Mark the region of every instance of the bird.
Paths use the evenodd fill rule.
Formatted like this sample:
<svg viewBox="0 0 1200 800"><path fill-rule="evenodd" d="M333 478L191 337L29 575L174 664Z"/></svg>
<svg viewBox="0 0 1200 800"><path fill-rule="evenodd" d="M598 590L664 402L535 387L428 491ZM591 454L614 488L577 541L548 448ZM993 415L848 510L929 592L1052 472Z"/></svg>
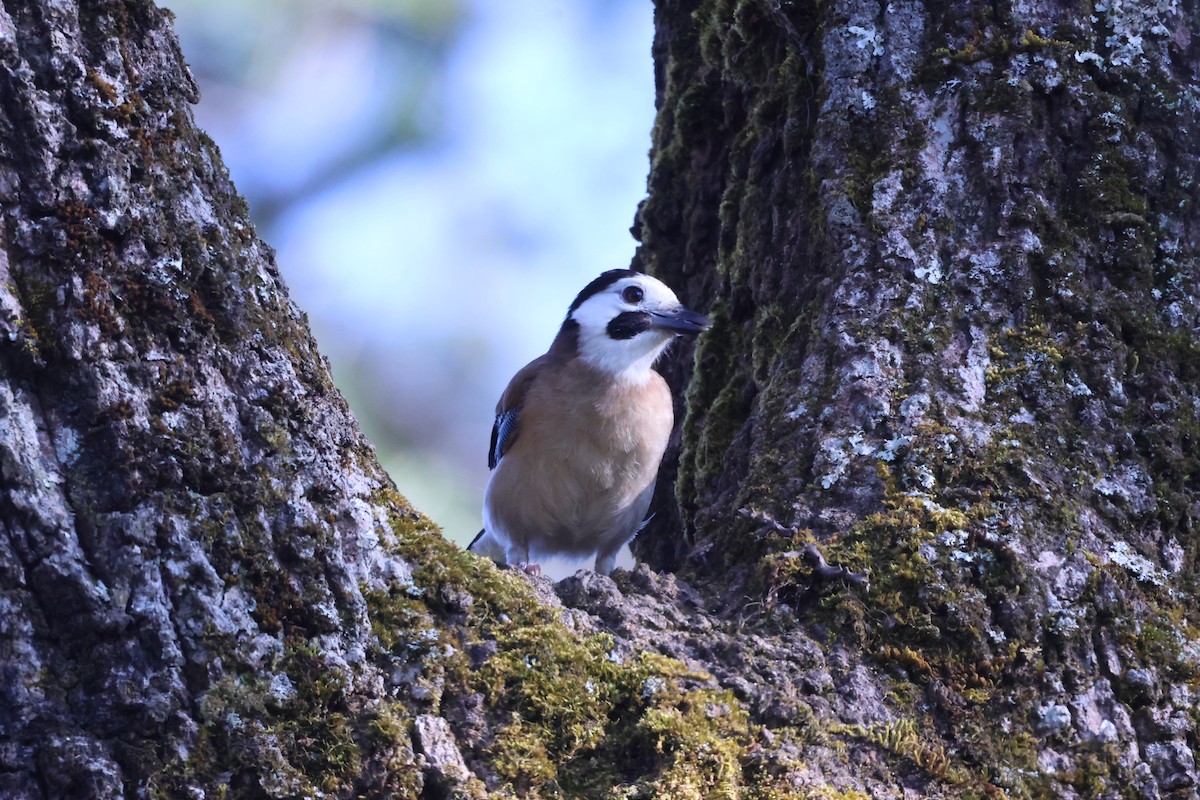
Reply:
<svg viewBox="0 0 1200 800"><path fill-rule="evenodd" d="M497 403L488 456L490 475L484 494L483 528L467 548L496 562L539 573L538 561L554 556L582 559L595 556L594 572L605 575L612 573L618 551L644 527L659 468L674 422L673 400L668 384L652 366L677 336L694 336L712 326L709 318L682 305L673 291L660 280L632 269L610 269L591 281L576 295L548 351L523 367L513 377Z"/></svg>

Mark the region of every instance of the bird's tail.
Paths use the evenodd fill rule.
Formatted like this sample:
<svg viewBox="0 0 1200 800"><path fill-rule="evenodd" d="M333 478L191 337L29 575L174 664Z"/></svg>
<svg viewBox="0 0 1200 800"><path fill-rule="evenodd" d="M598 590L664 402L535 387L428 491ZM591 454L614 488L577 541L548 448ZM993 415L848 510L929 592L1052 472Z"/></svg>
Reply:
<svg viewBox="0 0 1200 800"><path fill-rule="evenodd" d="M468 546L468 550L484 557L489 558L499 564L504 564L506 560L506 547L485 529L476 536Z"/></svg>

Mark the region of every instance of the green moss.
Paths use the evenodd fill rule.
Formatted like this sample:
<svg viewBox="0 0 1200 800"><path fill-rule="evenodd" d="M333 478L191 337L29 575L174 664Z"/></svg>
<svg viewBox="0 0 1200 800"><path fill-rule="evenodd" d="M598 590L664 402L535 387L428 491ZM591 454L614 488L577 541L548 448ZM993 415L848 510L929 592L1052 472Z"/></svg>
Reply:
<svg viewBox="0 0 1200 800"><path fill-rule="evenodd" d="M705 61L726 76L736 77L752 83L766 82L780 59L776 57L780 52L779 29L770 18L774 11L769 3L758 0L710 0L694 12L693 17L700 29L700 52Z"/></svg>
<svg viewBox="0 0 1200 800"><path fill-rule="evenodd" d="M805 797L809 800L872 800L871 796L865 793L854 790L838 790L827 787L820 787L811 790Z"/></svg>
<svg viewBox="0 0 1200 800"><path fill-rule="evenodd" d="M1015 43L1010 41L1005 32L995 32L995 28L980 28L962 48L954 49L943 47L933 51L933 57L961 64L973 64L983 60L1002 58L1012 53L1028 53L1058 47L1068 47L1072 45L1069 41L1044 37L1028 28Z"/></svg>
<svg viewBox="0 0 1200 800"><path fill-rule="evenodd" d="M563 626L556 612L538 604L524 578L460 550L403 513L393 516L398 550L413 566L413 585L367 595L378 646L389 657L424 658L414 643L425 642L435 616L460 620L451 636L457 653L486 642L495 654L472 668L458 655L440 659L441 667L422 660L423 673L439 676L442 702L453 696L482 695L490 718L500 723L481 755L504 783L503 790L525 797L558 796L561 792L573 797L737 796L738 789L756 783L749 777L752 736L747 716L731 695L704 687L712 678L691 672L679 662L649 653L620 659L609 636L574 634ZM440 640L432 652L440 652L448 641Z"/></svg>
<svg viewBox="0 0 1200 800"><path fill-rule="evenodd" d="M1043 365L1053 368L1063 363L1063 355L1045 323L1038 321L1019 329L1011 328L1005 329L998 341L991 343L988 350L992 362L987 369L988 388L1004 391L1007 383L1013 378L1022 376ZM1061 382L1062 374L1051 376Z"/></svg>
<svg viewBox="0 0 1200 800"><path fill-rule="evenodd" d="M1110 561L1103 563L1095 557L1097 569L1090 575L1085 595L1090 601L1104 584L1104 594L1116 599L1116 605L1106 607L1096 621L1108 630L1123 654L1127 669L1138 665L1155 669L1168 679L1180 682L1200 682L1200 662L1195 655L1195 644L1200 641L1200 614L1188 604L1180 602L1180 598L1188 596L1195 587L1195 577L1184 574L1176 576L1171 584L1163 584L1142 580L1124 567Z"/></svg>
<svg viewBox="0 0 1200 800"><path fill-rule="evenodd" d="M115 104L118 98L118 94L115 87L108 81L103 78L93 69L89 67L86 69L85 76L86 81L98 92L105 101L111 104Z"/></svg>
<svg viewBox="0 0 1200 800"><path fill-rule="evenodd" d="M731 321L724 303L718 301L709 312L715 321L713 327L698 343L695 354L696 371L687 391L687 411L683 424L685 429L694 432L693 436L685 437L679 459L679 474L676 487L677 501L684 509L694 508L694 499L709 476L719 474L728 449L750 410L739 379L742 372L740 331Z"/></svg>
<svg viewBox="0 0 1200 800"><path fill-rule="evenodd" d="M778 550L794 550L807 533L763 542L769 552L760 563L760 584L769 599L784 599L856 646L872 651L879 663L893 671L895 682L891 698L896 708L914 713L919 706L942 720L953 720L950 734L922 731L909 720L870 728L833 730L877 744L938 780L957 786L964 796L1002 796L1001 790L967 764L994 763L1003 744L993 728L974 724L1013 699L1014 687L1028 679L1016 678L1025 668L1027 640L1013 627L1006 628L1007 641L1001 646L991 637L1000 635L992 608L1017 594L1024 580L1023 568L984 533L992 517L990 478L945 446L947 432L936 424L926 424L892 465L878 464L883 491L882 509L820 545L830 562L872 575L868 594L811 580L811 566ZM905 485L905 475L923 475L919 492ZM928 710L931 696L943 706ZM975 492L963 494L963 486L979 486ZM1025 781L1015 773L1009 786Z"/></svg>
<svg viewBox="0 0 1200 800"><path fill-rule="evenodd" d="M256 785L272 796L290 792L297 795L336 792L351 784L362 768L362 750L356 740L347 703L347 676L331 668L312 643L299 642L288 645L282 657L272 665L273 679L261 674L227 675L210 688L201 701L199 716L214 756L192 765L219 772L222 767L231 770L235 783Z"/></svg>
<svg viewBox="0 0 1200 800"><path fill-rule="evenodd" d="M1027 29L1019 41L1019 50L1028 51L1057 47L1069 47L1073 44L1067 40L1059 39L1047 38L1038 34L1031 29Z"/></svg>
<svg viewBox="0 0 1200 800"><path fill-rule="evenodd" d="M970 783L975 779L964 767L955 764L942 746L936 742L931 734L919 731L915 722L907 717L883 723L875 723L868 727L857 725L834 725L833 732L861 738L874 743L897 756L907 759L932 778L948 783L958 785Z"/></svg>
<svg viewBox="0 0 1200 800"><path fill-rule="evenodd" d="M728 693L706 691L694 693L685 699L647 710L634 734L642 746L659 755L658 775L635 783L625 797L717 798L740 799L747 789L743 768L746 744L751 732L749 719Z"/></svg>

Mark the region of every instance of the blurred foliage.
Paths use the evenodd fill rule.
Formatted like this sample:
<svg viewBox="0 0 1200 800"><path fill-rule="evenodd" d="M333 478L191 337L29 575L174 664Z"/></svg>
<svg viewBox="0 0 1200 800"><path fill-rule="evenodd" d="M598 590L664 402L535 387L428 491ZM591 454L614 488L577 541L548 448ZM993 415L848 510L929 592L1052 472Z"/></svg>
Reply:
<svg viewBox="0 0 1200 800"><path fill-rule="evenodd" d="M296 138L326 138L311 163L293 165L295 174L240 169L236 162L230 165L242 191L248 196L255 221L270 235L273 223L292 206L339 183L356 170L368 168L398 148L415 145L429 135L430 120L437 118L440 70L464 18L463 5L452 0L167 0L166 5L176 12L185 54L202 89L200 120L222 143L233 140L236 126L257 130L260 148L271 148L270 120L260 119L278 106L285 115L296 115ZM334 136L314 137L314 128L329 128Z"/></svg>

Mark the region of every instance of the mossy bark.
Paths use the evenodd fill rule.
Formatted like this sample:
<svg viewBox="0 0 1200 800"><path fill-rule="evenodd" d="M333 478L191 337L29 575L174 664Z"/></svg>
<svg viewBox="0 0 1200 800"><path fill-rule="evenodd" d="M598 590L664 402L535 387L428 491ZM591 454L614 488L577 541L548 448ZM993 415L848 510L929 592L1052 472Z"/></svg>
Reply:
<svg viewBox="0 0 1200 800"><path fill-rule="evenodd" d="M1200 622L1197 610L1197 442L1200 430L1196 95L1200 19L1178 4L766 2L660 2L655 47L659 92L649 196L639 213L640 265L663 276L718 323L666 370L686 392L672 499L638 546L654 566L678 568L692 585L643 567L612 579L584 572L557 585L502 571L450 545L396 493L352 419L210 142L193 127L194 90L165 13L144 1L7 0L0 11L0 523L0 796L13 797L583 796L588 797L1187 797L1195 795ZM802 552L815 541L831 562L871 573L870 589L821 582Z"/></svg>
<svg viewBox="0 0 1200 800"><path fill-rule="evenodd" d="M197 94L165 12L144 0L11 0L0 5L0 607L0 796L5 798L346 797L451 797L625 794L647 796L716 789L730 796L746 784L742 761L757 736L746 713L713 676L604 630L594 615L565 609L545 582L533 585L451 545L395 491L332 383L302 316L288 299L269 248L257 238L213 143L195 128L190 108ZM628 590L652 605L680 595L671 582L644 571Z"/></svg>
<svg viewBox="0 0 1200 800"><path fill-rule="evenodd" d="M682 530L657 528L639 546L654 564L679 558L697 582L725 585L727 596L775 602L872 671L885 716L917 719L923 738L973 769L961 785L1016 796L1194 796L1197 791L1200 531L1200 215L1198 211L1200 18L1193 3L1051 2L663 0L656 5L658 106L648 198L639 211L640 262L718 320L690 358L675 364L677 381L692 373L675 483ZM872 589L863 595L821 585L795 552L814 539L832 562L872 572Z"/></svg>
<svg viewBox="0 0 1200 800"><path fill-rule="evenodd" d="M148 2L29 2L5 2L0 10L0 396L0 598L0 795L7 797L173 796L254 786L302 796L314 787L355 786L362 761L405 750L408 739L370 740L359 732L385 711L385 694L363 685L372 638L363 587L383 587L410 567L385 546L397 538L378 498L392 487L333 384L307 327L282 287L270 249L257 238L213 143L195 128L190 108L197 95L166 14ZM398 501L389 510L413 529L429 525Z"/></svg>

